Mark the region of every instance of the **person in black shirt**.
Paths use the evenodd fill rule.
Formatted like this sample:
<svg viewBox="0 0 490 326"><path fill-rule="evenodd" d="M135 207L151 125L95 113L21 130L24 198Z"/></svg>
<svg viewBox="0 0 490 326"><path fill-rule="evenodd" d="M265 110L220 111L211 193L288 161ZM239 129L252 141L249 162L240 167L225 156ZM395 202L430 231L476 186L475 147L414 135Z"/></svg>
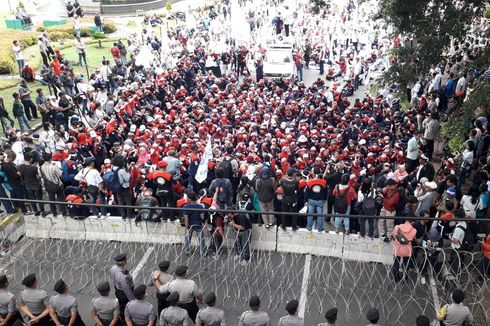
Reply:
<svg viewBox="0 0 490 326"><path fill-rule="evenodd" d="M247 265L250 259L250 244L252 225L251 221L247 213L242 213L236 214L236 213L229 216L228 226L234 228L237 232L235 239L235 248L237 256L236 255L237 259L240 259L240 264L243 266ZM251 203L244 208L247 210L253 210L253 206ZM239 208L238 202L233 209L244 210Z"/></svg>
<svg viewBox="0 0 490 326"><path fill-rule="evenodd" d="M344 171L344 165L341 161L339 164L338 162L332 172L331 168L330 170L330 165L327 165L324 176L327 182L327 186L328 190L327 199L328 206L327 211L328 214L332 214L334 201L333 191L336 185L340 183L342 175Z"/></svg>
<svg viewBox="0 0 490 326"><path fill-rule="evenodd" d="M296 170L293 168L289 168L285 177L280 180L280 187L283 191L282 208L282 212L294 212L297 206L297 200L298 182L295 177ZM291 224L293 231L298 230L298 216L296 215L290 216L284 213L281 217L281 227L284 231L286 229L286 225L289 224L287 220L291 220Z"/></svg>
<svg viewBox="0 0 490 326"><path fill-rule="evenodd" d="M39 172L38 166L34 165L34 158L32 153L30 152L24 154L25 163L19 166L19 171L23 181L24 186L26 190L26 197L29 199L38 200L42 200L43 198L42 188L40 180L41 178ZM31 206L37 217L42 213L44 213L44 205L40 203L31 203Z"/></svg>
<svg viewBox="0 0 490 326"><path fill-rule="evenodd" d="M22 180L19 172L14 162L16 158L16 154L12 151L8 151L6 154L6 158L5 162L1 165L1 169L5 174L9 183L13 189L10 192L11 198L20 199L24 199L24 193L22 185ZM29 212L23 202L15 201L17 202L12 202L15 209L19 209L20 208L23 213L26 214Z"/></svg>

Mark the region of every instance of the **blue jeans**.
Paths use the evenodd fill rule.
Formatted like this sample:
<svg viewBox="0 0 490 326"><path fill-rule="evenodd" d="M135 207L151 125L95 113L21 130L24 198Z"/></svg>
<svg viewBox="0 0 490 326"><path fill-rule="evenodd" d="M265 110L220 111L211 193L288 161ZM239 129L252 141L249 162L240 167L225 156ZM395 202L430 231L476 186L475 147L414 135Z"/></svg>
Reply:
<svg viewBox="0 0 490 326"><path fill-rule="evenodd" d="M19 60L17 60L19 70L19 74L20 76L23 68L24 68L25 64L25 60L23 59Z"/></svg>
<svg viewBox="0 0 490 326"><path fill-rule="evenodd" d="M3 205L5 209L8 214L13 214L15 211L12 205L12 202L6 200L2 200L1 202ZM0 187L0 197L3 198L8 198L8 196L3 186L1 184Z"/></svg>
<svg viewBox="0 0 490 326"><path fill-rule="evenodd" d="M334 223L335 225L335 229L338 230L343 219L344 223L344 226L346 231L349 230L350 226L350 220L348 216L351 213L350 212L350 208L351 210L350 204L347 208L346 212L343 214L348 215L344 217L337 217L336 215ZM334 214L336 214L335 211Z"/></svg>
<svg viewBox="0 0 490 326"><path fill-rule="evenodd" d="M296 65L297 73L297 74L299 81L302 81L303 79L303 66L301 63L300 65Z"/></svg>
<svg viewBox="0 0 490 326"><path fill-rule="evenodd" d="M96 25L96 31L103 33L104 32L103 29L103 25Z"/></svg>
<svg viewBox="0 0 490 326"><path fill-rule="evenodd" d="M470 175L471 171L471 167L462 167L460 173L459 179L458 186L461 187L465 184L466 180L466 178Z"/></svg>
<svg viewBox="0 0 490 326"><path fill-rule="evenodd" d="M237 233L235 241L235 248L237 255L239 255L242 260L249 261L250 259L250 248L251 230L246 230L242 231L237 231Z"/></svg>
<svg viewBox="0 0 490 326"><path fill-rule="evenodd" d="M205 252L205 242L204 238L203 229L201 225L191 225L186 233L184 237L184 253L188 255L189 253L190 255L190 247L192 236L192 235L195 231L198 235L198 239L200 252L201 256L203 256Z"/></svg>
<svg viewBox="0 0 490 326"><path fill-rule="evenodd" d="M20 128L22 132L27 131L31 128L31 126L25 114L21 116L19 116L17 117L19 124L19 128Z"/></svg>
<svg viewBox="0 0 490 326"><path fill-rule="evenodd" d="M308 213L313 214L322 214L323 212L324 201L322 200L318 200L308 199ZM316 217L316 226L318 231L323 231L324 227L324 219L323 215ZM312 231L313 225L313 216L308 216L307 219L307 227L306 225L307 230Z"/></svg>

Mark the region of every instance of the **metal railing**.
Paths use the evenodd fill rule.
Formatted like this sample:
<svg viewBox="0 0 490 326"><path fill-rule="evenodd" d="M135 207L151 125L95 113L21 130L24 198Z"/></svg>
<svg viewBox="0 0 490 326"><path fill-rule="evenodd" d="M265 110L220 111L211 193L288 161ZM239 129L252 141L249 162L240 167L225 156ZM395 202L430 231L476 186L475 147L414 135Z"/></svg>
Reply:
<svg viewBox="0 0 490 326"><path fill-rule="evenodd" d="M316 213L282 212L283 211L267 211L245 210L230 209L194 208L150 206L122 205L101 204L83 203L78 203L44 200L10 198L0 197L0 202L21 203L27 204L30 203L38 203L47 205L51 204L69 206L75 206L103 208L132 209L139 209L164 211L185 212L183 211L192 212L219 213L224 214L265 214L282 215L306 217L311 216L317 217L321 216L326 217L341 217L375 219L386 219L390 220L394 219L427 220L427 218L412 216L414 217L400 216L361 215L363 214L355 215L348 214ZM472 222L476 221L481 222L490 222L490 218L451 218L450 221L459 221ZM436 217L430 217L430 221L448 221L448 218Z"/></svg>

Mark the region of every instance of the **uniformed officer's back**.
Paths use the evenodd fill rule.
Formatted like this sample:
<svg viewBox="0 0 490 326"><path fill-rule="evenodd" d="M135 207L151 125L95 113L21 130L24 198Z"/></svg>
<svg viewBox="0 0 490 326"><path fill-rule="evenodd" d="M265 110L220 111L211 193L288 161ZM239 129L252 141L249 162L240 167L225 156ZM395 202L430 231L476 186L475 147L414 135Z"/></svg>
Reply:
<svg viewBox="0 0 490 326"><path fill-rule="evenodd" d="M325 313L325 317L327 321L327 323L321 323L317 325L319 326L332 326L336 325L337 316L338 310L337 308L332 308L326 311L328 312Z"/></svg>
<svg viewBox="0 0 490 326"><path fill-rule="evenodd" d="M22 283L26 288L20 292L19 299L19 306L28 317L29 321L37 326L42 326L53 325L50 319L48 314L49 298L47 292L43 290L37 288L37 280L35 274L29 274L23 279ZM39 318L45 311L46 315L43 318Z"/></svg>
<svg viewBox="0 0 490 326"><path fill-rule="evenodd" d="M288 313L288 315L280 318L279 323L278 321L278 326L303 326L304 324L304 320L296 315L298 307L299 304L297 300L292 300L287 303L287 304L285 308Z"/></svg>
<svg viewBox="0 0 490 326"><path fill-rule="evenodd" d="M110 270L110 277L114 286L116 298L117 298L119 303L120 312L124 317L124 311L126 306L129 301L135 299L133 292L134 289L133 280L129 272L126 268L127 264L127 255L123 253L117 255L114 259L116 263Z"/></svg>
<svg viewBox="0 0 490 326"><path fill-rule="evenodd" d="M109 282L103 282L97 286L97 290L101 296L93 299L91 303L92 311L92 318L97 325L109 326L112 321L117 322L119 319L120 310L119 312L119 304L117 299L109 297L110 289Z"/></svg>
<svg viewBox="0 0 490 326"><path fill-rule="evenodd" d="M159 320L159 326L186 326L193 325L192 321L189 316L187 310L183 309L178 306L179 298L179 293L175 291L170 293L167 298L167 302L170 306L162 310Z"/></svg>
<svg viewBox="0 0 490 326"><path fill-rule="evenodd" d="M62 325L75 325L80 326L85 325L81 319L78 313L78 305L75 297L68 294L68 287L64 281L61 279L54 284L54 289L58 294L51 297L49 307L50 305L50 314L52 319L56 324L60 323Z"/></svg>
<svg viewBox="0 0 490 326"><path fill-rule="evenodd" d="M216 303L216 297L215 293L211 292L205 298L206 307L202 309L197 313L196 320L196 326L225 326L226 322L225 318L224 311L220 309L214 307Z"/></svg>
<svg viewBox="0 0 490 326"><path fill-rule="evenodd" d="M6 275L0 275L0 315L5 321L8 317L8 322L4 323L5 326L19 326L23 325L23 321L17 306L16 299L14 295L8 290L9 283Z"/></svg>
<svg viewBox="0 0 490 326"><path fill-rule="evenodd" d="M151 326L154 325L156 316L155 317L154 309L152 304L144 300L146 295L146 285L139 285L134 291L135 300L130 301L127 305L125 310L125 314L126 324L131 324L131 323L135 326L140 326L147 325Z"/></svg>
<svg viewBox="0 0 490 326"><path fill-rule="evenodd" d="M199 308L196 302L196 299L200 304L202 301L202 295L201 291L197 286L195 282L186 278L186 275L188 267L184 265L176 267L175 273L177 277L176 279L162 286L158 280L155 281L161 292L174 292L174 291L179 293L179 306L185 309L188 313L190 318L194 323ZM158 271L155 275L156 279L159 277Z"/></svg>
<svg viewBox="0 0 490 326"><path fill-rule="evenodd" d="M265 312L260 310L260 300L258 296L254 295L249 301L249 305L251 310L243 312L239 320L239 326L263 326L270 325L270 320L269 315Z"/></svg>

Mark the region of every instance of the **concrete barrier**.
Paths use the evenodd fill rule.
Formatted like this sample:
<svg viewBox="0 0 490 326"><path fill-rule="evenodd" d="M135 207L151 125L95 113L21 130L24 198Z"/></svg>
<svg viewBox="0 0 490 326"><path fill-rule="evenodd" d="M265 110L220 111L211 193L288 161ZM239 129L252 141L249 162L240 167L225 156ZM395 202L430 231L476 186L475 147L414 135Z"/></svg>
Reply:
<svg viewBox="0 0 490 326"><path fill-rule="evenodd" d="M25 225L24 218L23 214L19 213L9 214L3 217L0 221L0 233L1 238L5 244L9 244L14 243L20 239L21 237L25 235Z"/></svg>
<svg viewBox="0 0 490 326"><path fill-rule="evenodd" d="M31 216L25 216L25 235L32 238L55 238L69 240L92 240L177 244L182 244L186 230L179 224L172 222L161 223L141 222L136 224L133 220L124 220L119 217L112 217L102 218L90 217L84 220L75 220L71 218L43 218ZM348 260L378 262L385 264L391 264L393 260L393 248L392 243L385 243L378 239L371 240L354 235L346 236L342 233L336 234L332 232L310 232L305 229L300 229L294 232L289 227L286 231L276 227L267 229L254 224L251 235L251 249L257 251L276 251L286 253L311 254L320 256L341 257ZM232 228L225 228L225 238L222 245L226 248L233 248L237 233ZM207 246L211 240L211 231L204 230ZM198 246L197 235L192 238L192 246Z"/></svg>
<svg viewBox="0 0 490 326"><path fill-rule="evenodd" d="M344 236L343 253L343 258L349 260L372 262L376 262L386 264L393 264L393 242L386 243L381 240L383 239L376 239L362 238L355 235Z"/></svg>
<svg viewBox="0 0 490 326"><path fill-rule="evenodd" d="M311 232L304 229L299 229L294 232L288 229L286 230L279 229L277 233L277 252L287 252L318 255L322 256L341 257L343 248L343 235L341 234L319 232L315 231Z"/></svg>

